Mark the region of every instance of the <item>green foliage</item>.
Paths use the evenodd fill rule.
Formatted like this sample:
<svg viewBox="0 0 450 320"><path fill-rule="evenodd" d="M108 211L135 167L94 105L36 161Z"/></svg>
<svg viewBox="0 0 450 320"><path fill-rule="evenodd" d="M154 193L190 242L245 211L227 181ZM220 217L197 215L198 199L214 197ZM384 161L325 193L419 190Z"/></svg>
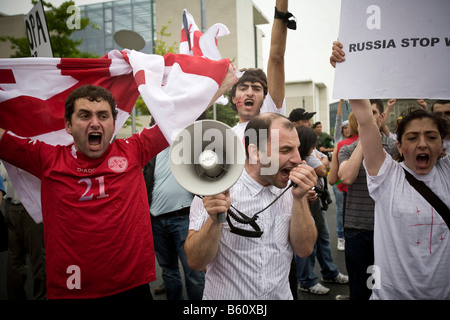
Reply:
<svg viewBox="0 0 450 320"><path fill-rule="evenodd" d="M164 37L170 37L171 33L167 32L168 27L171 22L173 21L169 20L167 25L163 25L161 29L162 30L156 31L157 37L154 48L154 53L158 55L162 55L162 56L169 52L174 53L175 53L176 48L178 45L177 41L173 43L172 46L166 46L166 41L165 43Z"/></svg>
<svg viewBox="0 0 450 320"><path fill-rule="evenodd" d="M76 4L71 0L63 3L58 7L54 7L52 4L42 1L44 7L48 29L49 30L53 54L54 57L73 57L94 58L98 55L85 52L80 52L77 47L83 40L75 40L70 38L70 35L78 29L69 29L66 22L72 14L71 11L67 12L68 7ZM27 37L17 38L6 36L4 37L0 37L0 41L9 41L11 44L11 49L15 50L15 53L11 55L11 58L26 57L30 57L31 55ZM80 21L81 30L89 26L95 28L99 28L94 24L90 23L89 18L81 18ZM34 5L39 1L35 0L31 0L32 4Z"/></svg>
<svg viewBox="0 0 450 320"><path fill-rule="evenodd" d="M237 112L234 111L231 107L230 101L227 105L224 105L216 104L216 120L224 123L232 127L237 124L238 120ZM206 110L206 118L209 119L214 119L214 106L212 106Z"/></svg>
<svg viewBox="0 0 450 320"><path fill-rule="evenodd" d="M10 43L10 48L16 52L9 57L13 58L26 57L30 57L31 53L28 40L26 37L18 38L7 36L0 36L0 41L9 41Z"/></svg>

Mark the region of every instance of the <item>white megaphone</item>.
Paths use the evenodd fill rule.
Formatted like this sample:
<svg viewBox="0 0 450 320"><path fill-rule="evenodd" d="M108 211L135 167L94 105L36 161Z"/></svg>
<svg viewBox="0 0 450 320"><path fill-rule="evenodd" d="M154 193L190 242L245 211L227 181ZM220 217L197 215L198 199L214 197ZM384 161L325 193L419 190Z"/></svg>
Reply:
<svg viewBox="0 0 450 320"><path fill-rule="evenodd" d="M245 155L243 143L232 129L224 123L213 120L201 120L193 123L181 131L174 139L170 149L169 155L170 169L177 182L186 190L196 195L203 196L215 195L227 190L238 180L241 175L244 168L245 160ZM225 222L225 213L219 213L219 221Z"/></svg>

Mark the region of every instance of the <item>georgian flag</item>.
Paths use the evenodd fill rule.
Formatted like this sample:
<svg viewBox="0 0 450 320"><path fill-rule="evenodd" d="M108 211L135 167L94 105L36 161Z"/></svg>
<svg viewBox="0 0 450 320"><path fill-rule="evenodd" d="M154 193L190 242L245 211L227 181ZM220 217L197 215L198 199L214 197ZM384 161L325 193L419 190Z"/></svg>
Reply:
<svg viewBox="0 0 450 320"><path fill-rule="evenodd" d="M129 115L137 98L140 94L167 140L170 144L178 131L194 121L203 113L224 79L230 63L228 59L216 61L201 57L169 53L164 56L150 55L127 49L121 51L115 50L98 59L69 58L28 58L0 59L0 127L17 135L40 140L52 145L69 145L73 143L72 136L65 132L64 111L65 99L72 90L84 84L95 84L109 89L118 102L118 114L115 133L122 127ZM4 162L11 180L22 202L31 216L37 223L42 222L40 199L40 180L24 171Z"/></svg>
<svg viewBox="0 0 450 320"><path fill-rule="evenodd" d="M203 34L198 28L192 15L184 8L182 18L181 35L180 39L179 50L180 54L186 54L196 56L203 56L213 60L218 60L222 59L217 46L219 37L225 36L230 33L226 25L221 23L217 23L212 26ZM225 106L228 102L228 99L222 95L216 102Z"/></svg>

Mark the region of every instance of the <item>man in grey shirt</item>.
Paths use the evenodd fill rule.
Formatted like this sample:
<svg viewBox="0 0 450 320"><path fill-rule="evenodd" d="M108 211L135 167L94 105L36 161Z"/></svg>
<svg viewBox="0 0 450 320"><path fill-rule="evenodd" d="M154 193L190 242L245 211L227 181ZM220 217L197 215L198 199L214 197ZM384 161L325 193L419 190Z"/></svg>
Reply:
<svg viewBox="0 0 450 320"><path fill-rule="evenodd" d="M350 300L369 300L371 293L371 289L367 285L367 281L370 275L368 272L368 267L374 264L374 245L373 241L374 219L374 201L370 196L368 190L365 169L363 165L363 158L361 142L358 140L351 144L343 146L339 153L339 170L338 174L342 183L348 185L348 190L345 203L344 229L346 246L345 253L346 265L349 277ZM370 100L375 121L380 128L382 120L382 116L384 109L382 101L378 100ZM395 158L397 152L396 141L389 138L381 133L382 144L385 151Z"/></svg>

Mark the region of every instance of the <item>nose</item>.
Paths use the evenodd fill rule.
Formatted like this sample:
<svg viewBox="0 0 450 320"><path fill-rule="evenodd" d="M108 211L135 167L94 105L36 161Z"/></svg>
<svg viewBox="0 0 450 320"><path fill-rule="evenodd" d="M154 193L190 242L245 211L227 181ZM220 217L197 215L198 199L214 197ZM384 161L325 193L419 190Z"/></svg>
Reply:
<svg viewBox="0 0 450 320"><path fill-rule="evenodd" d="M90 126L92 128L98 128L100 127L100 123L99 119L97 115L93 115L95 116L92 116Z"/></svg>
<svg viewBox="0 0 450 320"><path fill-rule="evenodd" d="M300 164L302 160L299 152L297 148L295 148L295 149L290 160L290 161L296 165L299 165Z"/></svg>
<svg viewBox="0 0 450 320"><path fill-rule="evenodd" d="M250 86L249 86L245 93L246 96L252 97L254 95L254 91L252 87Z"/></svg>
<svg viewBox="0 0 450 320"><path fill-rule="evenodd" d="M426 138L424 135L420 135L418 141L418 147L424 149L422 148L426 148L427 147Z"/></svg>

